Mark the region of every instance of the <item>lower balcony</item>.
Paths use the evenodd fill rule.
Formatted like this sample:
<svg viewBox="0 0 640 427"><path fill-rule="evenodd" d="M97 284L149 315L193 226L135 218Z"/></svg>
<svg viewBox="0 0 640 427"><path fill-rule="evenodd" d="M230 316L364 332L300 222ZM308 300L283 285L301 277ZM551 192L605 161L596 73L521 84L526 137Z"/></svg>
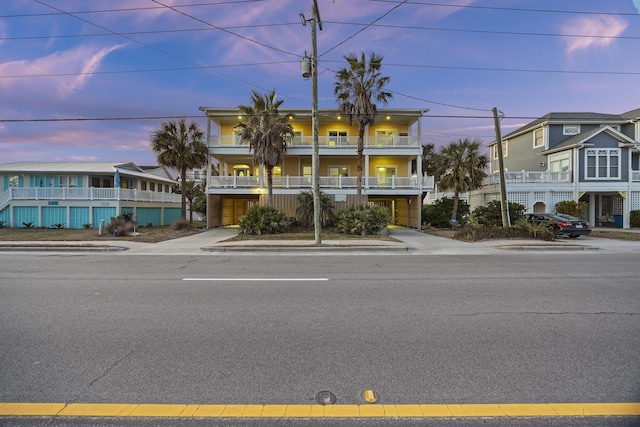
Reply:
<svg viewBox="0 0 640 427"><path fill-rule="evenodd" d="M434 187L434 177L430 176L418 177L393 177L367 177L363 178L363 188L380 189L410 189L428 191L432 191ZM215 189L243 188L242 189L266 187L266 177L261 182L261 178L256 176L210 176L208 188ZM313 184L311 177L305 176L279 176L273 178L273 188L296 189L311 189ZM320 188L333 189L353 189L357 188L357 177L327 176L320 176L319 183Z"/></svg>
<svg viewBox="0 0 640 427"><path fill-rule="evenodd" d="M505 172L505 182L514 184L521 183L570 183L572 178L572 172L570 171L555 172L551 171L522 171L518 172ZM496 173L488 177L486 184L499 184L501 178Z"/></svg>

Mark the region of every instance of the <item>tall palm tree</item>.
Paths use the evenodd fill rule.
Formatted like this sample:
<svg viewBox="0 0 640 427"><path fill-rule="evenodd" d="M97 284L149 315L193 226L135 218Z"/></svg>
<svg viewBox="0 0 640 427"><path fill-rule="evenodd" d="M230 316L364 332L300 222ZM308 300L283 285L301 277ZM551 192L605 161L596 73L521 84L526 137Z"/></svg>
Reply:
<svg viewBox="0 0 640 427"><path fill-rule="evenodd" d="M348 115L350 125L357 123L359 127L359 132L357 150L358 161L357 168L357 200L358 206L363 206L362 193L362 180L364 137L364 133L367 125L373 124L377 113L377 103L387 104L392 97L391 93L384 90L391 78L381 76L381 68L383 57L374 53L370 54L368 64L363 51L359 57L355 54L350 54L344 57L348 63L348 67L339 70L336 74L336 80L334 88L334 95L339 106L341 114Z"/></svg>
<svg viewBox="0 0 640 427"><path fill-rule="evenodd" d="M480 154L481 141L475 140L471 141L466 138L460 140L451 142L448 146L441 147L440 152L437 157L438 167L438 174L440 177L439 185L442 190L454 192L454 203L451 219L456 220L459 201L459 194L474 190L482 187L484 179L488 176L485 170L488 163L488 157Z"/></svg>
<svg viewBox="0 0 640 427"><path fill-rule="evenodd" d="M239 110L245 116L239 125L241 130L239 138L248 144L253 153L253 163L264 166L267 175L268 193L268 206L273 207L273 181L272 176L273 168L280 163L287 148L287 141L294 136L292 127L288 122L288 116L280 114L278 109L284 100L276 100L276 93L274 89L263 96L253 89L250 106L240 105Z"/></svg>
<svg viewBox="0 0 640 427"><path fill-rule="evenodd" d="M206 165L208 157L208 150L207 146L203 141L204 134L195 121L187 125L186 120L183 118L178 121L165 121L161 122L160 129L152 132L151 137L152 149L156 156L159 165L170 168L176 169L180 175L181 189L181 218L186 221L186 205L187 183L186 174L188 169L197 169Z"/></svg>

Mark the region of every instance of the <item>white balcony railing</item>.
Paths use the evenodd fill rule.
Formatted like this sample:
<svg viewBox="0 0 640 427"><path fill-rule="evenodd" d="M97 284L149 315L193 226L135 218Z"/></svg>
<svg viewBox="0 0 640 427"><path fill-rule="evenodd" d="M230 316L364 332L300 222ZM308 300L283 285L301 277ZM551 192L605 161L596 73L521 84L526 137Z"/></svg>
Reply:
<svg viewBox="0 0 640 427"><path fill-rule="evenodd" d="M420 148L419 139L408 136L376 136L374 137L366 137L364 141L364 147L374 149L397 148ZM323 136L318 137L319 148L342 149L357 149L358 136L337 136L335 137ZM209 146L213 148L237 147L248 148L248 144L242 142L237 136L227 135L210 137ZM297 148L313 148L313 136L293 137L289 143L288 148L292 149Z"/></svg>
<svg viewBox="0 0 640 427"><path fill-rule="evenodd" d="M434 186L434 177L430 176L418 177L397 177L393 176L384 178L374 177L363 177L363 186L366 188L381 189L417 189L432 190ZM209 188L259 188L267 186L266 180L261 184L259 177L253 176L211 176L209 182ZM305 176L278 176L273 178L273 187L284 189L311 188L313 183L311 177ZM319 187L329 189L333 188L346 189L353 189L357 188L357 177L329 176L321 176L319 179Z"/></svg>
<svg viewBox="0 0 640 427"><path fill-rule="evenodd" d="M161 192L143 191L135 189L113 188L77 188L57 187L47 188L34 187L30 188L10 188L0 196L0 201L8 202L10 200L108 200L131 201L168 202L180 202L182 197L178 194Z"/></svg>
<svg viewBox="0 0 640 427"><path fill-rule="evenodd" d="M505 172L505 182L509 184L528 183L567 183L571 182L571 177L572 175L570 171L557 172L547 171L522 171L518 172ZM499 184L500 177L496 174L494 174L487 178L487 184Z"/></svg>

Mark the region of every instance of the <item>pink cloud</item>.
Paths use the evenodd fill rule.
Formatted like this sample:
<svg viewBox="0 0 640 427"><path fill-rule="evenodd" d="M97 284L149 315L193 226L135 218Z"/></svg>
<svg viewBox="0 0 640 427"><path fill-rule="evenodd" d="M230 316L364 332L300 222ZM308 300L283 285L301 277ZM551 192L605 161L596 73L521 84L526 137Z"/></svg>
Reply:
<svg viewBox="0 0 640 427"><path fill-rule="evenodd" d="M598 16L596 17L586 17L573 19L562 28L562 34L567 35L567 53L579 50L584 50L594 46L605 48L615 40L608 37L618 37L627 27L629 23L620 18L612 16ZM572 35L580 35L584 37L569 37Z"/></svg>
<svg viewBox="0 0 640 427"><path fill-rule="evenodd" d="M56 90L61 97L74 93L82 89L108 54L125 45L116 45L103 48L88 46L83 46L63 51L59 51L49 55L32 60L23 60L0 63L0 75L9 76L20 76L82 73L82 75L52 77L43 79L45 90ZM0 78L0 86L6 89L27 90L33 90L30 78ZM41 91L44 88L40 87L35 89Z"/></svg>

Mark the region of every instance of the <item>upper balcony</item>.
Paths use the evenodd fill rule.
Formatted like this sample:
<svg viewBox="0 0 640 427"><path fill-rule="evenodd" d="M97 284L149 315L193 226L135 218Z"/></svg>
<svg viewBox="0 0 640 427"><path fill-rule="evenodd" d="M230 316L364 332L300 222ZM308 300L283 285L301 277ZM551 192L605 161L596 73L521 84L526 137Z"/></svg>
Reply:
<svg viewBox="0 0 640 427"><path fill-rule="evenodd" d="M27 188L10 188L5 192L0 194L0 207L12 200L63 200L86 201L106 201L110 200L123 201L156 202L179 203L181 200L181 195L172 193L162 192L146 191L134 189L116 188L95 188L51 187L47 188L35 187Z"/></svg>
<svg viewBox="0 0 640 427"><path fill-rule="evenodd" d="M417 137L407 136L372 136L364 138L364 147L370 149L420 149L420 143ZM319 149L347 149L352 151L357 149L358 140L358 136L340 136L336 137L324 136L318 136ZM209 148L243 148L248 149L248 144L241 141L240 138L234 135L225 135L221 136L211 136L209 139ZM313 146L313 136L296 136L289 142L288 149L307 149L311 150Z"/></svg>

